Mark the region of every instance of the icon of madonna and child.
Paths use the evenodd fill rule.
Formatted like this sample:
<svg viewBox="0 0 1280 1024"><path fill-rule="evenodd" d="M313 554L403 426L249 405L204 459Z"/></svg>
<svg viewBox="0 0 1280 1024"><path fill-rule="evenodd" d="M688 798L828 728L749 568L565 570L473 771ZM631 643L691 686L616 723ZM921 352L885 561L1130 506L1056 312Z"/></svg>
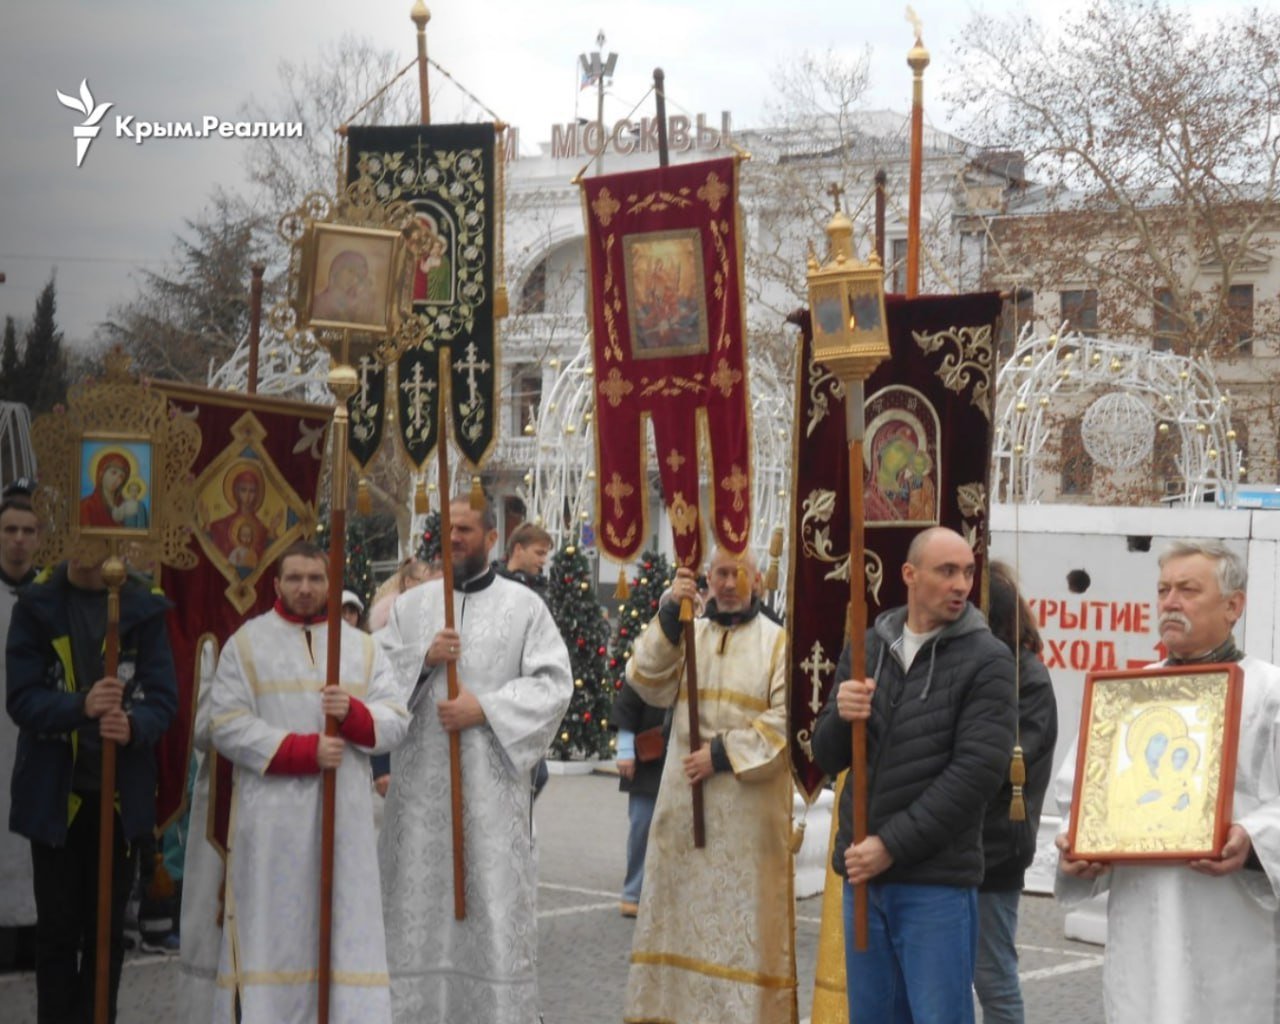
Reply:
<svg viewBox="0 0 1280 1024"><path fill-rule="evenodd" d="M938 522L937 492L938 470L936 459L937 429L930 436L922 419L905 407L880 405L881 411L872 418L866 433L868 441L864 449L864 495L867 524L928 524ZM877 395L869 405L878 405L881 396Z"/></svg>
<svg viewBox="0 0 1280 1024"><path fill-rule="evenodd" d="M261 465L254 459L241 459L231 464L221 476L210 481L199 494L197 515L206 540L220 553L241 578L248 576L261 565L268 550L281 533L286 517L286 510L282 501L268 488Z"/></svg>
<svg viewBox="0 0 1280 1024"><path fill-rule="evenodd" d="M151 485L151 444L147 441L128 441L84 438L81 445L78 524L82 531L147 531L151 520L152 489Z"/></svg>

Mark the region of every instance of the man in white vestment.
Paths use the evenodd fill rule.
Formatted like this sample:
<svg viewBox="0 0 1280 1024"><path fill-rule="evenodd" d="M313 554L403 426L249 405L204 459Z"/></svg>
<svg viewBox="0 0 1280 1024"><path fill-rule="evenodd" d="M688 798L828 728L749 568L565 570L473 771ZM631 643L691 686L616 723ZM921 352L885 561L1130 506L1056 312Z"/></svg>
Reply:
<svg viewBox="0 0 1280 1024"><path fill-rule="evenodd" d="M34 966L36 910L30 844L22 835L9 831L10 787L18 742L19 730L15 722L0 708L0 970L29 969ZM31 582L36 576L33 560L39 537L39 524L26 491L7 489L0 505L0 648L7 634L18 588ZM0 657L0 693L5 692L4 659Z"/></svg>
<svg viewBox="0 0 1280 1024"><path fill-rule="evenodd" d="M646 703L676 707L646 853L644 882L632 948L624 1021L681 1024L792 1024L797 1019L792 855L789 847L792 795L787 742L787 676L785 631L761 613L749 581L756 572L754 562L717 549L707 576L710 594L705 617L695 620L700 746L691 752L680 601L697 601L695 574L680 568L667 600L636 642L627 667L627 681ZM693 847L692 783L702 784L706 847Z"/></svg>
<svg viewBox="0 0 1280 1024"><path fill-rule="evenodd" d="M369 752L391 749L403 738L409 719L389 665L369 635L344 623L341 636L340 686L326 686L328 565L322 551L301 541L285 552L278 563L276 608L249 621L231 637L222 653L209 697L211 738L216 750L235 764L221 950L212 1020L248 1024L302 1024L316 1020L318 955L322 770L337 769L331 943L330 1024L373 1024L390 1021L390 1003L369 780ZM324 736L326 714L340 721L337 736Z"/></svg>
<svg viewBox="0 0 1280 1024"><path fill-rule="evenodd" d="M1243 559L1218 541L1177 541L1161 554L1157 606L1158 628L1172 665L1238 662L1245 673L1231 823L1224 847L1215 858L1170 865L1115 865L1060 859L1056 896L1069 903L1109 888L1107 945L1104 962L1104 1007L1110 1024L1204 1024L1215 1020L1238 1024L1272 1024L1276 1018L1277 909L1280 886L1280 668L1245 655L1236 647L1231 630L1243 613L1247 578ZM1056 783L1061 805L1069 807L1075 752L1071 752ZM1056 840L1061 851L1068 849L1065 833Z"/></svg>
<svg viewBox="0 0 1280 1024"><path fill-rule="evenodd" d="M536 1024L536 869L530 819L530 775L561 723L574 689L568 652L544 602L530 588L498 576L488 561L497 533L491 505L475 511L465 500L451 503L455 628L445 628L443 580L433 580L403 595L393 607L387 627L376 635L391 659L413 715L406 743L397 751L379 841L393 1014L396 1024ZM449 735L460 736L463 813L465 919L454 920ZM457 662L459 696L447 698L447 663Z"/></svg>

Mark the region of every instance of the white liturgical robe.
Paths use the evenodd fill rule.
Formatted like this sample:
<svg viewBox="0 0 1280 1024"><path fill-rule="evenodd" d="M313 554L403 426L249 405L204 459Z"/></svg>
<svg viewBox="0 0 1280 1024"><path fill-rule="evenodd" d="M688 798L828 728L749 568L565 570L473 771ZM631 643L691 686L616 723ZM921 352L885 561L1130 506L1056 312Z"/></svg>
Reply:
<svg viewBox="0 0 1280 1024"><path fill-rule="evenodd" d="M1104 965L1104 1007L1108 1024L1206 1024L1215 1020L1237 1024L1273 1024L1277 1016L1277 912L1280 890L1280 668L1248 656L1240 661L1244 679L1232 821L1247 830L1262 870L1250 866L1223 877L1206 876L1181 865L1117 865L1095 882L1057 875L1056 896L1071 904L1109 888L1107 916L1108 934ZM1069 814L1075 755L1071 751L1054 785L1063 813Z"/></svg>
<svg viewBox="0 0 1280 1024"><path fill-rule="evenodd" d="M272 611L247 622L224 647L209 697L213 746L235 764L224 919L213 1021L232 1022L237 992L243 1024L314 1021L316 1016L322 774L266 774L286 735L323 732L320 693L326 682L327 625L299 625ZM347 743L337 772L331 946L330 1024L375 1024L391 1019L371 797L369 751ZM340 681L343 688L366 706L374 721L374 753L396 747L408 726L408 713L386 659L368 634L343 624Z"/></svg>
<svg viewBox="0 0 1280 1024"><path fill-rule="evenodd" d="M399 1024L470 1022L489 1024L536 1024L536 868L531 832L531 771L545 753L567 709L573 690L568 654L559 631L543 601L527 587L490 573L455 594L455 627L461 636L459 683L477 697L487 721L460 733L463 806L465 920L454 920L449 741L439 721L435 703L447 698L447 676L443 665L423 673L426 650L444 623L443 581L435 580L409 591L395 602L387 627L377 634L407 692L417 687L410 704L413 718L405 744L393 755L391 781L379 842L394 1020Z"/></svg>

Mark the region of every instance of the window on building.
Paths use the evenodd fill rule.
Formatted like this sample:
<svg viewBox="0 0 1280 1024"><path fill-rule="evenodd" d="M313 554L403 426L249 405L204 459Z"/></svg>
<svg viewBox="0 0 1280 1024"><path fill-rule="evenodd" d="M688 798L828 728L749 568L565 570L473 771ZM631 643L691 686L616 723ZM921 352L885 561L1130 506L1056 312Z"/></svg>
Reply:
<svg viewBox="0 0 1280 1024"><path fill-rule="evenodd" d="M1179 313L1176 301L1171 290L1163 287L1157 287L1153 293L1153 308L1152 319L1153 333L1152 348L1156 351L1171 351L1184 355L1189 354L1189 345L1186 338L1186 322Z"/></svg>
<svg viewBox="0 0 1280 1024"><path fill-rule="evenodd" d="M1252 341L1254 314L1254 289L1252 284L1231 285L1228 290L1226 308L1227 317L1226 336L1229 341L1231 350L1234 354L1253 355Z"/></svg>
<svg viewBox="0 0 1280 1024"><path fill-rule="evenodd" d="M1065 323L1067 332L1073 332L1085 335L1096 335L1098 331L1098 305L1096 289L1063 290L1060 294L1060 319Z"/></svg>
<svg viewBox="0 0 1280 1024"><path fill-rule="evenodd" d="M546 312L547 292L547 266L545 258L535 266L526 279L523 286L517 311L521 314L542 313Z"/></svg>
<svg viewBox="0 0 1280 1024"><path fill-rule="evenodd" d="M1061 494L1065 496L1072 495L1086 495L1091 492L1094 472L1094 463L1083 444L1080 418L1074 418L1063 423L1061 455L1060 460Z"/></svg>
<svg viewBox="0 0 1280 1024"><path fill-rule="evenodd" d="M903 238L890 239L890 275L889 290L894 293L902 294L906 292L907 272L907 240Z"/></svg>
<svg viewBox="0 0 1280 1024"><path fill-rule="evenodd" d="M541 401L542 393L542 377L540 367L535 364L518 364L511 367L510 431L514 437L524 436L524 431L536 415Z"/></svg>
<svg viewBox="0 0 1280 1024"><path fill-rule="evenodd" d="M1003 362L1010 357L1025 326L1034 320L1034 294L1029 288L1016 289L1016 298L1012 297L1005 299L1003 304L998 347L999 358Z"/></svg>

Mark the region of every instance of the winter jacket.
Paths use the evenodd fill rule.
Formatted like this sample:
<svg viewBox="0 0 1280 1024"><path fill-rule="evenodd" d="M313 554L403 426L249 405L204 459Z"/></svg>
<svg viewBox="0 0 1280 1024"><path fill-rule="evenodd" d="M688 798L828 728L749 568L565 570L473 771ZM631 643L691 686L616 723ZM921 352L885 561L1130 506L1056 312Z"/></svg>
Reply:
<svg viewBox="0 0 1280 1024"><path fill-rule="evenodd" d="M868 834L880 837L894 863L872 882L977 887L983 876L981 829L986 805L996 794L1007 771L1014 739L1014 663L1009 649L990 632L982 615L970 604L963 613L918 651L909 670L904 672L899 657L906 607L881 613L867 636L867 674L877 682L867 727L868 777ZM815 762L832 776L850 766L852 756L851 725L838 717L835 687L816 722L812 744ZM852 783L846 786L839 810L839 829L832 860L833 870L845 877L844 855L852 835ZM850 649L846 646L835 675L838 682L851 678Z"/></svg>
<svg viewBox="0 0 1280 1024"><path fill-rule="evenodd" d="M9 829L43 844L61 847L79 802L70 789L81 730L97 730L97 721L84 714L85 696L94 679L83 684L74 675L66 594L70 587L64 563L47 572L19 593L9 629L6 654L7 710L20 729L11 785L12 798ZM135 579L128 580L120 592L120 651L117 675L125 684L124 709L130 718L131 742L117 748L117 791L124 839L131 841L151 830L155 823L156 766L154 748L177 711L177 683L165 625L166 601Z"/></svg>
<svg viewBox="0 0 1280 1024"><path fill-rule="evenodd" d="M1023 888L1025 871L1035 858L1037 833L1045 796L1052 774L1053 757L1057 735L1057 717L1056 700L1047 668L1036 654L1024 648L1019 653L1018 705L1019 743L1022 747L1027 779L1023 791L1026 808L1025 821L1013 822L1008 815L1013 788L1007 773L1000 791L988 806L983 828L985 872L980 888L985 891L1019 891Z"/></svg>
<svg viewBox="0 0 1280 1024"><path fill-rule="evenodd" d="M644 702L629 683L625 681L615 697L609 716L611 726L634 733L638 733L653 728L663 728L664 750L671 726L671 709L654 707ZM636 760L634 777L630 779L620 778L620 789L624 792L633 792L655 796L659 789L665 758L661 757L647 761Z"/></svg>

